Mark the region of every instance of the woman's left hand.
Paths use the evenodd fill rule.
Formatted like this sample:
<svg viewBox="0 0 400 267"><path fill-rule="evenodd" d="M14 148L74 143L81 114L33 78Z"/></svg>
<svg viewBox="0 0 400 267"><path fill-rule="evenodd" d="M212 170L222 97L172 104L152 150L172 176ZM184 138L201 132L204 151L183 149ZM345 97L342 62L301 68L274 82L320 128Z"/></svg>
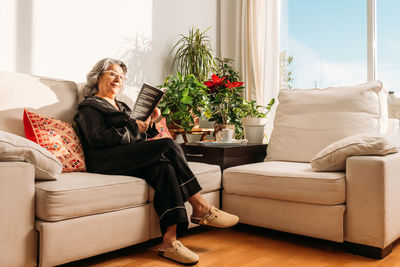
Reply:
<svg viewBox="0 0 400 267"><path fill-rule="evenodd" d="M139 132L141 133L145 133L149 127L152 120L150 116L144 121L138 120L135 121L138 126Z"/></svg>
<svg viewBox="0 0 400 267"><path fill-rule="evenodd" d="M156 107L153 111L151 115L152 121L155 121L159 116L160 118L161 113L160 109Z"/></svg>

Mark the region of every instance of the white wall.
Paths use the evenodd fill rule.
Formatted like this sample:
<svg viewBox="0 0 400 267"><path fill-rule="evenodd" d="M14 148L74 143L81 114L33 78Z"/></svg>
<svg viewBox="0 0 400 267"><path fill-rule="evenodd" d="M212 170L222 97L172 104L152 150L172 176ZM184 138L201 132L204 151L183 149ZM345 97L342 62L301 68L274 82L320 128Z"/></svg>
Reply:
<svg viewBox="0 0 400 267"><path fill-rule="evenodd" d="M0 70L69 79L78 82L83 82L88 71L100 59L106 57L114 57L122 59L127 63L129 70L127 84L138 86L144 81L157 85L161 84L170 71L171 57L169 52L181 33L187 34L189 28L195 26L201 29L212 27L208 33L211 38L215 51L217 51L217 27L218 1L214 0L83 0L0 0Z"/></svg>
<svg viewBox="0 0 400 267"><path fill-rule="evenodd" d="M14 19L16 12L16 1L12 0L0 0L0 47L0 70L8 70L12 71L16 69L16 62L15 58L16 50L16 20Z"/></svg>

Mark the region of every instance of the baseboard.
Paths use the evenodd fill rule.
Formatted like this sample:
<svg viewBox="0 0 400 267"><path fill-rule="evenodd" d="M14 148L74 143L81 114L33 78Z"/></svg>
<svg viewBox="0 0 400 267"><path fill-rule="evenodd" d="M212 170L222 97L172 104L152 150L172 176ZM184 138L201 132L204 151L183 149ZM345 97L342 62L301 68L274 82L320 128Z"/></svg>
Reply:
<svg viewBox="0 0 400 267"><path fill-rule="evenodd" d="M345 241L344 244L345 249L349 252L358 255L370 258L377 259L382 259L384 258L392 252L392 249L393 245L391 244L384 248L380 248L366 245L363 245L355 243Z"/></svg>

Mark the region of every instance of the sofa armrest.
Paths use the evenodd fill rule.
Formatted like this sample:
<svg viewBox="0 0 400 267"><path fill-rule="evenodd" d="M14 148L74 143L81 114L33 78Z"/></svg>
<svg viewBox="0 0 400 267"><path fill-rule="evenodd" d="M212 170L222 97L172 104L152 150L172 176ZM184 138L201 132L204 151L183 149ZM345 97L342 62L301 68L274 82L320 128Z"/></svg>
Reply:
<svg viewBox="0 0 400 267"><path fill-rule="evenodd" d="M34 228L35 215L34 214L35 190L35 173L34 166L28 163L22 162L0 162L0 266L35 266L37 263L37 234Z"/></svg>
<svg viewBox="0 0 400 267"><path fill-rule="evenodd" d="M379 248L385 248L400 237L400 153L396 153L383 156L356 156L348 158L346 164L346 192L345 235L344 239L347 241Z"/></svg>

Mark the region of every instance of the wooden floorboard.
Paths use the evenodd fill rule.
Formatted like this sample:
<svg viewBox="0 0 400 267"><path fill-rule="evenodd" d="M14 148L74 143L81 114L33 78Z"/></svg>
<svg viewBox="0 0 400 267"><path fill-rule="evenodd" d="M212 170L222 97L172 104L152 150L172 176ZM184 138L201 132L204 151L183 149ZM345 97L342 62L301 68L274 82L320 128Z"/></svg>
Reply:
<svg viewBox="0 0 400 267"><path fill-rule="evenodd" d="M292 266L323 267L344 266L348 267L367 266L389 267L400 266L400 245L395 245L391 254L383 260L376 260L351 254L345 251L342 244L323 240L294 235L266 229L244 225L239 225L233 228L217 230L212 229L198 228L189 230L187 235L179 239L183 244L197 253L200 257L200 262L195 266L216 266L221 267L225 266L258 267L273 266L281 267ZM128 267L141 266L145 267L182 266L157 256L157 249L160 239L156 239L137 245L68 264L63 265L63 267L82 266L111 267Z"/></svg>

